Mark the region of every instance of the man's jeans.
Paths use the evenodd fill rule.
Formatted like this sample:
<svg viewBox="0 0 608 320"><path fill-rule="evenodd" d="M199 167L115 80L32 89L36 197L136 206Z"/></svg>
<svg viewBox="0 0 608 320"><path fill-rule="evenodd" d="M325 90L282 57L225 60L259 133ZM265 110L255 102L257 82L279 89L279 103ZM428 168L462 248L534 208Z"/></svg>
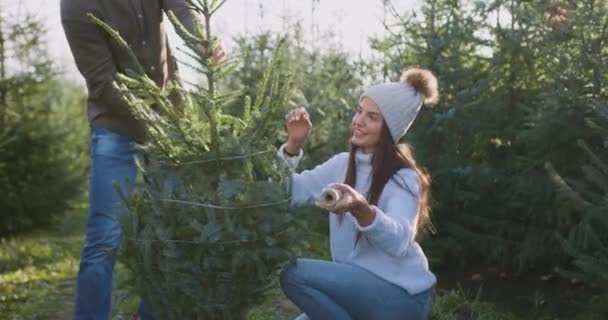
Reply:
<svg viewBox="0 0 608 320"><path fill-rule="evenodd" d="M340 320L365 319L402 320L424 320L428 318L433 294L432 288L411 296L406 290L393 284L358 266L351 264L309 259L298 259L295 264L289 264L282 271L280 281L283 291L289 299L297 305L304 314L298 317L297 320L319 320L323 319Z"/></svg>
<svg viewBox="0 0 608 320"><path fill-rule="evenodd" d="M135 161L137 154L134 141L111 131L100 128L93 128L91 132L91 143L90 147L91 165L89 187L89 212L85 242L82 254L77 281L75 313L75 319L80 320L106 320L110 318L112 281L113 269L122 235L120 216L124 211L122 200L116 189L115 183L124 195L128 196L133 189L137 172ZM153 319L147 312L141 319Z"/></svg>

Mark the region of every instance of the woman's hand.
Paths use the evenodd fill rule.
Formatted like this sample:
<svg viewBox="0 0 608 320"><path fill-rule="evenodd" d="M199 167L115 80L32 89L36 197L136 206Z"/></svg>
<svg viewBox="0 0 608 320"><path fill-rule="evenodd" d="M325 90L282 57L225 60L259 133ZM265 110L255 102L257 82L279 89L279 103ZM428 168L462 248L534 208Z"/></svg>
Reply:
<svg viewBox="0 0 608 320"><path fill-rule="evenodd" d="M333 208L322 208L336 214L343 214L346 212L350 212L358 221L361 226L365 226L371 224L375 218L375 214L372 208L368 203L365 197L350 186L342 183L333 183L329 187L337 190L342 193L340 200Z"/></svg>
<svg viewBox="0 0 608 320"><path fill-rule="evenodd" d="M286 126L288 137L287 142L286 151L291 154L297 154L303 146L310 135L312 128L312 124L309 118L308 114L304 108L298 108L289 112L286 116Z"/></svg>

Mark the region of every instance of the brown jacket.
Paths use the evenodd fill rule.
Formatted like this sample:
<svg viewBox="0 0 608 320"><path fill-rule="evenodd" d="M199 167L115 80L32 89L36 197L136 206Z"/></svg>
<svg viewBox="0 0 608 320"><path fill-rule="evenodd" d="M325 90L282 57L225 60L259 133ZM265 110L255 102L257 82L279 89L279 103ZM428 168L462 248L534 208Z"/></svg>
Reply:
<svg viewBox="0 0 608 320"><path fill-rule="evenodd" d="M163 19L163 11L172 11L186 28L192 32L194 28L196 13L191 9L186 0L61 0L61 17L64 30L79 71L84 76L88 89L88 118L91 126L106 128L139 141L143 139L144 128L128 112L129 107L121 97L119 91L112 86L117 72L125 72L128 60L124 51L119 49L110 37L87 17L87 13L91 13L114 28L130 46L149 77L162 87L175 76L177 66L170 49L164 26L168 19Z"/></svg>

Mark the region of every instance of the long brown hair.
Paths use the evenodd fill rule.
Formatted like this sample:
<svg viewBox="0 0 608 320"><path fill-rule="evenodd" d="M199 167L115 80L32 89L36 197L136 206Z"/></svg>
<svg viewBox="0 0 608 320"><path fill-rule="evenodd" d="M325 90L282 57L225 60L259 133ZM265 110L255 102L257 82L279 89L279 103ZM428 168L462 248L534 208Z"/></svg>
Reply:
<svg viewBox="0 0 608 320"><path fill-rule="evenodd" d="M417 242L421 240L424 234L425 229L430 222L430 209L429 204L430 184L431 178L424 168L418 166L413 156L410 146L406 144L396 145L385 122L383 122L380 139L378 144L374 149L372 157L371 184L367 194L367 200L370 205L377 205L381 194L384 188L390 179L394 179L399 186L405 189L414 196L416 196L413 190L408 187L405 181L398 179L396 173L401 169L405 168L414 170L418 178L419 185L418 200L418 218L415 230ZM356 161L355 157L358 147L351 143L347 170L344 183L354 188L357 179L356 172ZM357 241L361 238L361 233L357 232Z"/></svg>

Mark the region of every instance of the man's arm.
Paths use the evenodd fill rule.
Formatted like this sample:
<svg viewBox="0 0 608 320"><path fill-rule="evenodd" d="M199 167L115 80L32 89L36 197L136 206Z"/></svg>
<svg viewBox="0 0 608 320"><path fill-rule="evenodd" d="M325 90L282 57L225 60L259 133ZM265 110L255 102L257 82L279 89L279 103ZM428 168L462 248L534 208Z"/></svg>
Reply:
<svg viewBox="0 0 608 320"><path fill-rule="evenodd" d="M89 97L91 100L98 101L115 114L128 114L129 108L128 104L122 97L118 89L113 86L117 70L110 49L103 31L83 14L82 17L76 17L66 16L62 9L62 23L70 47L77 66L86 81L89 92Z"/></svg>
<svg viewBox="0 0 608 320"><path fill-rule="evenodd" d="M161 0L161 5L164 11L167 12L171 11L181 23L190 33L195 34L196 19L200 19L197 13L188 2L187 0Z"/></svg>
<svg viewBox="0 0 608 320"><path fill-rule="evenodd" d="M162 9L166 12L172 11L189 33L195 34L195 28L197 21L202 18L187 0L161 0ZM222 43L220 39L218 46L215 47L211 58L213 64L217 64L223 62L226 54ZM199 50L205 54L206 50L202 45Z"/></svg>

